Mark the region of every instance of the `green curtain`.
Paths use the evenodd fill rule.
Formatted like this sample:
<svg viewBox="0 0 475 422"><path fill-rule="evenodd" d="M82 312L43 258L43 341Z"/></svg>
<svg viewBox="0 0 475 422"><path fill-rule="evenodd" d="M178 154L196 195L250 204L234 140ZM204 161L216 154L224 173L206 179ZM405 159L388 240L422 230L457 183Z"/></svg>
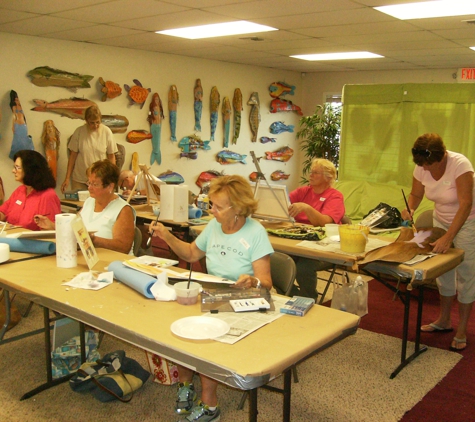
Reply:
<svg viewBox="0 0 475 422"><path fill-rule="evenodd" d="M411 186L414 166L412 160L411 149L416 138L423 133L434 132L442 136L447 149L465 154L475 165L475 84L389 84L387 85L345 85L343 91L343 99L340 156L339 180L357 180Z"/></svg>

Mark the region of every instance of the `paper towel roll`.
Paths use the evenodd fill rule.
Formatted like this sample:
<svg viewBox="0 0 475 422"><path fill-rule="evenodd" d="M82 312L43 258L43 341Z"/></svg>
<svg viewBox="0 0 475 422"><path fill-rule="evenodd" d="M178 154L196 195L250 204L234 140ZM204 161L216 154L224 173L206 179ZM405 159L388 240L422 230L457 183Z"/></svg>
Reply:
<svg viewBox="0 0 475 422"><path fill-rule="evenodd" d="M173 220L174 198L174 187L176 186L170 185L162 185L160 188L160 211L159 220Z"/></svg>
<svg viewBox="0 0 475 422"><path fill-rule="evenodd" d="M188 185L179 185L174 187L174 199L173 220L176 222L188 222Z"/></svg>
<svg viewBox="0 0 475 422"><path fill-rule="evenodd" d="M58 214L55 216L56 234L57 266L61 268L71 268L77 266L77 242L70 223L76 218L76 214Z"/></svg>
<svg viewBox="0 0 475 422"><path fill-rule="evenodd" d="M10 256L10 248L8 244L0 244L0 263L4 262L9 260Z"/></svg>

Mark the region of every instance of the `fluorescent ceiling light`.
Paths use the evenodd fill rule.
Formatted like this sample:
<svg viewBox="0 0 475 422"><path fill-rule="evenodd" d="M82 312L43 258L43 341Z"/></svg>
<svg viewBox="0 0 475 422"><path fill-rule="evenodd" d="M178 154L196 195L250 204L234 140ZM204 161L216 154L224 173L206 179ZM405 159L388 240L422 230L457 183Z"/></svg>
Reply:
<svg viewBox="0 0 475 422"><path fill-rule="evenodd" d="M263 32L273 31L278 30L275 28L246 21L236 21L234 22L230 22L182 28L160 31L156 31L156 33L190 39L196 39L216 37L243 34Z"/></svg>
<svg viewBox="0 0 475 422"><path fill-rule="evenodd" d="M380 58L385 56L378 55L370 52L364 51L360 52L334 53L320 54L294 55L289 57L310 61L317 61L340 60L364 59L366 58Z"/></svg>
<svg viewBox="0 0 475 422"><path fill-rule="evenodd" d="M468 47L471 49L475 51L475 46L473 47Z"/></svg>
<svg viewBox="0 0 475 422"><path fill-rule="evenodd" d="M440 0L438 1L434 1L411 3L405 4L374 7L374 9L402 20L413 19L444 17L466 15L471 15L475 14L475 0Z"/></svg>

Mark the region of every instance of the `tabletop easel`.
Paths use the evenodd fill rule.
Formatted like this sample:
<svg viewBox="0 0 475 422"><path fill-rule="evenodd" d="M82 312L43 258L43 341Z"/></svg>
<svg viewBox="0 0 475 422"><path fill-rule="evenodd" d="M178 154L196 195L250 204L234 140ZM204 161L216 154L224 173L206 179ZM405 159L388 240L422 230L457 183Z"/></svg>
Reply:
<svg viewBox="0 0 475 422"><path fill-rule="evenodd" d="M144 178L145 182L146 193L147 199L147 204L150 205L150 200L152 192L158 202L160 200L159 196L160 192L158 186L154 185L154 181L148 170L150 169L145 165L139 164L140 171L137 175L136 180L134 186L129 195L127 199L127 203L130 203L130 201L133 197L142 178Z"/></svg>

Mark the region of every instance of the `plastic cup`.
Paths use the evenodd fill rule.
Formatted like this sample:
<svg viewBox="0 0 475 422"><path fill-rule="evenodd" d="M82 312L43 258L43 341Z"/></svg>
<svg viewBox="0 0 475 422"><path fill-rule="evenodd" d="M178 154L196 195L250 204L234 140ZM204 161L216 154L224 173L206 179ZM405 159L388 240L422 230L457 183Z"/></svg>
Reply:
<svg viewBox="0 0 475 422"><path fill-rule="evenodd" d="M369 232L369 227L361 225L340 225L339 229L340 241L340 247L342 251L352 253L361 253L365 251L367 241Z"/></svg>
<svg viewBox="0 0 475 422"><path fill-rule="evenodd" d="M325 224L325 232L327 237L340 235L339 234L339 224L335 224L334 223L330 224Z"/></svg>
<svg viewBox="0 0 475 422"><path fill-rule="evenodd" d="M192 305L197 303L199 293L201 285L195 282L191 282L188 290L187 286L189 281L185 281L183 282L179 282L174 285L175 290L177 295L177 303L184 305Z"/></svg>

